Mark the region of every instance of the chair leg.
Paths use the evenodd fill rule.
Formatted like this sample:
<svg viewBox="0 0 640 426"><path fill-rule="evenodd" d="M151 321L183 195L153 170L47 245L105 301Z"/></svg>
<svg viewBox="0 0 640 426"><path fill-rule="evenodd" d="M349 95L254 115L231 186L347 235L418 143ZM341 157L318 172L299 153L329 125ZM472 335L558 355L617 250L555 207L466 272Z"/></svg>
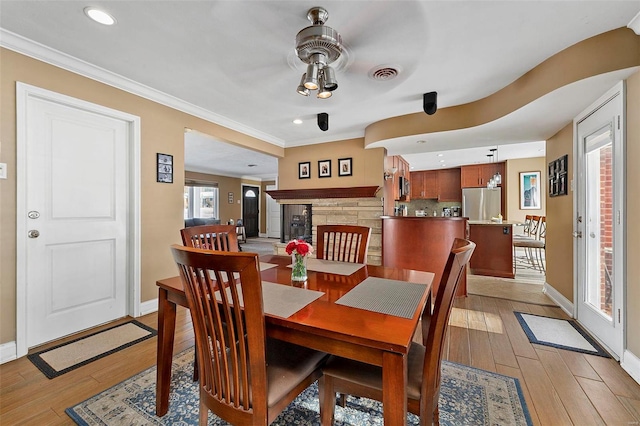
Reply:
<svg viewBox="0 0 640 426"><path fill-rule="evenodd" d="M334 389L333 380L332 376L323 376L318 382L319 390L319 394L323 396L320 398L322 405L321 410L320 408L321 422L322 426L333 426L336 397Z"/></svg>
<svg viewBox="0 0 640 426"><path fill-rule="evenodd" d="M199 426L207 426L208 422L208 407L204 404L202 396L200 397L199 412Z"/></svg>
<svg viewBox="0 0 640 426"><path fill-rule="evenodd" d="M339 399L338 405L344 408L346 405L346 399L347 395L343 393L339 393L338 397Z"/></svg>

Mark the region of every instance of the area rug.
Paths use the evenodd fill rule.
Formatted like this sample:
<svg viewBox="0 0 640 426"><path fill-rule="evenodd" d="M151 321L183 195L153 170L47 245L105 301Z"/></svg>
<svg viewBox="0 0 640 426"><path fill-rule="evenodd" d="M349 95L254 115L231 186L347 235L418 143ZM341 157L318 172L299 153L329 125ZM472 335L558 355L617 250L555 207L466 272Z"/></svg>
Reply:
<svg viewBox="0 0 640 426"><path fill-rule="evenodd" d="M156 371L153 367L69 409L65 412L79 425L198 425L198 384L192 380L193 348L174 356L169 412L161 418L155 416L155 387ZM532 425L518 379L445 361L443 365L440 404L440 425ZM296 398L272 424L281 426L298 425L316 425L320 424L317 384L314 383ZM348 396L346 408L337 406L335 411L336 425L382 425L382 404L369 399ZM224 421L210 413L209 426L227 425ZM419 425L419 418L409 413L407 424Z"/></svg>
<svg viewBox="0 0 640 426"><path fill-rule="evenodd" d="M567 350L606 357L610 357L608 353L592 338L573 320L559 319L536 315L518 312L514 312L520 324L525 332L531 343L554 347Z"/></svg>
<svg viewBox="0 0 640 426"><path fill-rule="evenodd" d="M157 335L156 330L134 320L125 323L56 346L27 356L30 361L44 374L51 379L73 370L89 363Z"/></svg>

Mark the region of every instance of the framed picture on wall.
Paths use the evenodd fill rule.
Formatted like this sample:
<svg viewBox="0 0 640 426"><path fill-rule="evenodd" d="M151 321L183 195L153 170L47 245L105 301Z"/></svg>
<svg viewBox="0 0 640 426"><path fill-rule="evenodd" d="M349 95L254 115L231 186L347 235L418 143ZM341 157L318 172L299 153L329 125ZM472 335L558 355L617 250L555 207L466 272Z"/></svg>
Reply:
<svg viewBox="0 0 640 426"><path fill-rule="evenodd" d="M520 172L520 209L541 209L540 192L540 171L533 171L531 172Z"/></svg>
<svg viewBox="0 0 640 426"><path fill-rule="evenodd" d="M168 154L157 153L157 182L166 183L173 183L173 156Z"/></svg>
<svg viewBox="0 0 640 426"><path fill-rule="evenodd" d="M319 161L318 162L318 174L320 178L332 177L331 176L331 160L321 160Z"/></svg>
<svg viewBox="0 0 640 426"><path fill-rule="evenodd" d="M310 162L300 162L299 165L299 179L309 179L310 177Z"/></svg>
<svg viewBox="0 0 640 426"><path fill-rule="evenodd" d="M352 174L352 158L343 158L338 160L338 165L339 169L338 172L338 176L351 176Z"/></svg>

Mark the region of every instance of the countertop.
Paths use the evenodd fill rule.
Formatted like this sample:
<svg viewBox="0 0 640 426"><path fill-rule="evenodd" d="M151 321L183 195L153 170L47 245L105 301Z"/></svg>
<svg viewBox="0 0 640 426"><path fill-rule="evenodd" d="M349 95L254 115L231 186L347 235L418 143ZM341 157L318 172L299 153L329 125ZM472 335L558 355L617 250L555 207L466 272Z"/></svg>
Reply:
<svg viewBox="0 0 640 426"><path fill-rule="evenodd" d="M522 222L504 220L501 222L496 222L488 220L470 220L468 225L480 225L501 226L510 226L514 225L515 226L522 225Z"/></svg>
<svg viewBox="0 0 640 426"><path fill-rule="evenodd" d="M434 220L468 220L468 217L456 217L450 216L452 217L442 216L381 216L382 219L391 219L414 220L423 220L427 219Z"/></svg>

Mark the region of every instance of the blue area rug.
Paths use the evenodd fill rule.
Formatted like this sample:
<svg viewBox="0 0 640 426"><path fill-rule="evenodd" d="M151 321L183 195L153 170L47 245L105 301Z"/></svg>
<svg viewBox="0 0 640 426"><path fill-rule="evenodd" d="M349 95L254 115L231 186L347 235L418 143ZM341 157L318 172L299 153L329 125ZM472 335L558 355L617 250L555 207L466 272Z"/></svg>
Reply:
<svg viewBox="0 0 640 426"><path fill-rule="evenodd" d="M79 425L198 425L198 384L192 381L193 349L189 349L174 357L169 413L161 418L155 416L155 390L156 368L151 368L73 407L67 409L66 413ZM445 361L442 370L442 380L440 400L440 425L532 425L518 379ZM320 423L317 385L313 383L275 420L274 425L316 425ZM335 425L382 425L382 404L366 398L359 398L348 396L346 408L336 406ZM210 413L209 426L228 424ZM409 413L406 424L419 425L419 418Z"/></svg>

